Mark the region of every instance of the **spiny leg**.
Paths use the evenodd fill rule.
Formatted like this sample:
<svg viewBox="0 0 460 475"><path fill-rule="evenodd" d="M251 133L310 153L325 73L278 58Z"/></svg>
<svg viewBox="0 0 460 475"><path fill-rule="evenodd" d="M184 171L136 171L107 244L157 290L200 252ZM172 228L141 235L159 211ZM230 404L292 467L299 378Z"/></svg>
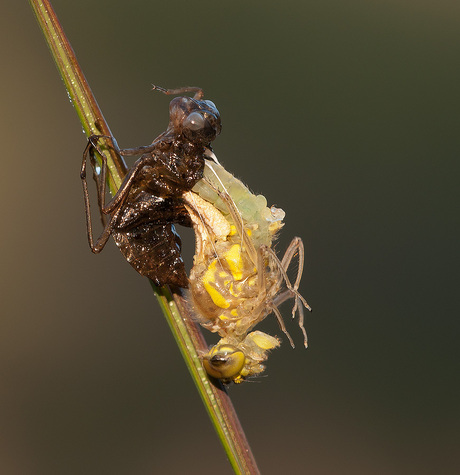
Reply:
<svg viewBox="0 0 460 475"><path fill-rule="evenodd" d="M282 261L280 261L274 250L267 246L261 246L267 254L269 258L273 259L275 265L280 272L283 280L284 280L287 288L300 299L305 307L311 312L311 308L303 297L298 291L299 286L303 270L303 262L304 256L302 239L298 238L294 238L285 254ZM299 251L299 265L295 283L293 287L287 274L287 270L294 256L297 251Z"/></svg>
<svg viewBox="0 0 460 475"><path fill-rule="evenodd" d="M83 158L80 176L83 181L86 182L86 166L88 155L93 169L93 176L95 179L97 188L98 202L101 213L108 214L112 211L106 207L105 200L107 178L107 159L96 143L102 138L110 139L113 144L113 137L102 135L93 135L88 138L88 142L83 154ZM101 170L100 174L96 174L96 162L94 152L99 154L101 161ZM111 147L115 150L118 151L117 147ZM112 203L112 199L108 206Z"/></svg>
<svg viewBox="0 0 460 475"><path fill-rule="evenodd" d="M281 261L283 268L287 271L294 256L298 251L298 269L295 283L294 284L294 289L298 289L303 272L304 262L304 248L302 239L298 237L294 237L287 249Z"/></svg>
<svg viewBox="0 0 460 475"><path fill-rule="evenodd" d="M199 100L203 98L204 94L204 93L202 89L198 87L184 87L172 89L168 89L158 86L152 84L152 90L157 90L167 95L177 95L189 92L195 92L194 99Z"/></svg>
<svg viewBox="0 0 460 475"><path fill-rule="evenodd" d="M294 305L292 311L292 316L294 319L297 310L299 314L299 318L298 322L304 336L304 344L307 348L307 335L304 326L304 315L302 305L306 308L311 311L311 308L303 297L298 291L303 269L303 260L300 264L300 259L304 259L303 248L303 244L300 238L296 238L292 241L281 262L273 250L267 246L262 247L279 271L281 275L280 279L284 280L287 289L276 297L273 302L275 308L289 298L294 298ZM288 276L287 275L287 270L297 250L299 252L299 268L294 286L293 287ZM298 303L300 299L301 304Z"/></svg>
<svg viewBox="0 0 460 475"><path fill-rule="evenodd" d="M111 232L110 222L106 225L103 212L106 177L106 166L107 162L105 157L97 147L97 141L101 136L94 135L89 137L87 145L84 151L80 175L82 181L85 209L87 229L87 236L90 247L93 252L100 252L106 243ZM104 228L103 232L96 242L97 248L94 244L92 228L92 221L90 207L90 203L87 180L86 179L86 167L88 157L89 157L93 172L93 177L96 182L99 209ZM100 176L96 172L96 163L94 155L94 150L98 151L101 157L102 166Z"/></svg>
<svg viewBox="0 0 460 475"><path fill-rule="evenodd" d="M295 299L295 303L292 312L293 319L296 312L302 306L299 306L298 299L300 299L305 307L311 312L311 308L299 292L297 292L300 285L300 281L303 273L304 263L304 249L303 242L300 237L295 237L291 242L282 259L281 264L287 273L287 271L296 253L298 253L298 266L296 278L293 289L298 297Z"/></svg>
<svg viewBox="0 0 460 475"><path fill-rule="evenodd" d="M98 147L97 142L102 136L96 136L94 135L88 138L88 143L83 156L87 153L91 164L93 175L93 179L96 185L98 204L102 226L106 227L106 215L102 212L103 204L102 196L105 196L106 184L106 172L107 168L106 163L106 158ZM96 160L95 152L97 152L101 158L101 165L98 164ZM82 174L85 175L85 171L86 165L82 165ZM105 136L105 138L111 138L106 136Z"/></svg>
<svg viewBox="0 0 460 475"><path fill-rule="evenodd" d="M84 183L86 180L86 161L89 154L93 167L95 163L93 154L95 149L101 158L101 172L97 189L98 193L98 199L100 206L100 211L106 215L112 213L126 197L139 170L149 162L155 159L151 156L141 157L129 171L120 187L114 197L106 205L105 201L107 164L107 159L97 145L97 141L101 138L107 138L113 140L111 136L97 135L92 135L89 139L83 155L83 159L80 176ZM113 147L117 152L119 148Z"/></svg>
<svg viewBox="0 0 460 475"><path fill-rule="evenodd" d="M111 214L117 207L123 204L129 193L133 184L137 179L139 172L146 166L151 166L153 170L158 164L162 162L161 158L152 153L153 154L145 154L138 159L126 175L120 187L117 191L115 195L109 203L103 207L103 214ZM152 173L149 178L151 182L159 186L163 184L160 176L156 176Z"/></svg>
<svg viewBox="0 0 460 475"><path fill-rule="evenodd" d="M280 312L277 306L273 305L270 307L276 317L280 327L287 337L290 343L292 348L295 348L295 345L290 335L285 326L284 321Z"/></svg>
<svg viewBox="0 0 460 475"><path fill-rule="evenodd" d="M110 138L112 137L93 135L88 139L88 143L84 151L80 175L82 180L85 208L88 240L91 250L96 253L101 252L108 240L115 226L115 224L123 208L123 203L129 192L131 186L139 171L152 157L148 156L143 160L139 159L134 166L129 172L121 186L112 200L107 205L105 204L106 184L107 160L103 153L97 146L97 141L101 138ZM104 224L106 222L102 216L111 214L110 221L105 226L101 234L94 243L88 186L86 178L86 169L88 156L93 168L93 174L97 175L95 171L95 166L94 149L101 157L101 172L96 181L98 197L98 202L102 220Z"/></svg>
<svg viewBox="0 0 460 475"><path fill-rule="evenodd" d="M109 221L105 226L101 234L94 244L92 224L88 186L86 178L86 169L87 157L90 149L93 145L91 141L89 141L84 153L80 176L82 180L87 228L87 235L89 244L92 251L96 253L101 252L108 240L120 213L122 208L120 207L114 212ZM101 213L101 216L104 215L104 204L106 169L106 160L102 154L102 169L100 178L104 183L97 184L98 194L98 200Z"/></svg>
<svg viewBox="0 0 460 475"><path fill-rule="evenodd" d="M285 291L275 297L272 302L274 307L278 308L281 304L290 299L293 298L297 301L298 296L290 290L286 289ZM308 346L308 339L306 331L304 327L304 312L303 305L298 305L298 304L293 307L299 314L299 318L298 323L300 327L304 337L304 345L306 349Z"/></svg>
<svg viewBox="0 0 460 475"><path fill-rule="evenodd" d="M123 156L129 156L140 155L153 152L158 146L158 144L162 139L165 134L164 132L158 136L151 144L145 146L141 146L132 148L122 149L118 150L119 154Z"/></svg>

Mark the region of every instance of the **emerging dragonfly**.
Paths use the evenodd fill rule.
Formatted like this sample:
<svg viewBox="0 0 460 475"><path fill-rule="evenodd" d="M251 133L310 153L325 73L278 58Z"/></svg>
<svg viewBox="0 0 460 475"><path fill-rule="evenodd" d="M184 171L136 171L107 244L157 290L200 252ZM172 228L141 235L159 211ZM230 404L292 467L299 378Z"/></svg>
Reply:
<svg viewBox="0 0 460 475"><path fill-rule="evenodd" d="M93 253L100 253L111 235L127 260L141 275L149 277L158 286L168 284L184 287L188 287L188 280L180 253L181 242L173 223L191 226L191 221L182 199L183 193L191 189L203 176L205 157L212 154L210 144L222 130L219 112L212 101L203 100L203 90L193 87L169 90L153 86L165 94L180 94L194 91L194 97L175 97L170 104L170 120L167 130L160 135L148 146L118 151L122 155L141 155L127 174L117 193L109 203L105 203L107 167L106 161L102 153L102 166L99 174L95 156L97 143L101 136L91 136L84 152L81 173L84 194L88 240ZM86 171L88 157L93 169L93 176L96 182L99 208L104 229L99 237L94 242Z"/></svg>
<svg viewBox="0 0 460 475"><path fill-rule="evenodd" d="M170 284L185 288L190 285L191 302L202 326L220 335L221 339L203 358L203 364L209 375L225 382L240 383L249 377L263 372L269 350L276 348L281 343L278 339L260 331L250 331L269 314L274 313L282 330L294 346L278 308L285 300L294 299L292 317L298 312L306 348L307 337L303 324L303 308L311 309L298 290L303 270L304 250L301 238L294 238L281 261L272 248L272 242L283 225L284 211L274 207L268 208L266 200L262 195L255 196L238 180L219 165L209 145L221 131L220 113L211 101L203 100L203 92L200 88L157 89L167 94L195 93L194 97L176 97L170 103L170 122L168 128L148 146L119 151L121 155L142 155L129 171L116 195L109 203L105 204L107 167L106 162L97 145L101 136L91 137L85 150L81 171L85 202L88 239L92 252L99 253L111 235L128 261L140 274L148 277L158 285ZM188 280L180 253L180 239L174 228L174 223L194 227L196 238L194 264ZM94 242L86 172L88 158L96 181L99 207L104 230ZM298 258L298 268L294 283L290 281L287 271L296 254ZM95 159L95 150L102 156L100 172Z"/></svg>
<svg viewBox="0 0 460 475"><path fill-rule="evenodd" d="M297 237L293 239L281 261L271 247L277 232L283 227L284 211L274 207L268 208L266 198L261 195L255 196L238 180L217 163L206 161L203 179L196 184L192 191L184 194L196 235L196 250L193 267L190 276L190 295L201 325L213 332L217 332L222 338L203 358L204 367L210 376L220 379L225 383L239 383L249 377L264 372L263 362L267 359L269 350L276 348L281 343L278 339L260 331L250 331L269 314L274 313L282 330L287 336L292 346L293 342L285 327L278 305L289 299L293 299L292 317L299 313L299 325L303 333L305 347L307 347L307 336L303 324L304 320L303 307L312 310L298 290L303 270L304 250L302 240ZM287 272L292 260L298 255L298 268L294 283L290 281Z"/></svg>

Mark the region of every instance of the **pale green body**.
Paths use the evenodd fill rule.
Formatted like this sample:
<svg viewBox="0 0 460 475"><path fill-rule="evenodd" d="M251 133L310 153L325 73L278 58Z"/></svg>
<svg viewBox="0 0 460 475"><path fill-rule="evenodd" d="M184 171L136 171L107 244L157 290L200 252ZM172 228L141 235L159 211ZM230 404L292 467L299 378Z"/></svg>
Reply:
<svg viewBox="0 0 460 475"><path fill-rule="evenodd" d="M292 244L287 259L279 260L271 249L273 239L283 225L284 211L274 207L268 208L266 198L261 195L255 195L240 181L216 163L206 163L204 178L197 183L191 192L184 194L196 235L196 252L190 276L190 288L191 298L201 324L206 328L219 334L223 339L203 358L208 374L226 381L242 382L246 377L262 372L265 368L261 363L267 359L269 350L279 346L279 340L260 331L250 332L252 328L269 314L274 312L283 330L288 335L277 307L277 299L280 294L296 300L295 309L297 304L298 293L286 279L286 269L301 242ZM289 290L282 289L283 284L288 284ZM299 274L296 284L301 280Z"/></svg>

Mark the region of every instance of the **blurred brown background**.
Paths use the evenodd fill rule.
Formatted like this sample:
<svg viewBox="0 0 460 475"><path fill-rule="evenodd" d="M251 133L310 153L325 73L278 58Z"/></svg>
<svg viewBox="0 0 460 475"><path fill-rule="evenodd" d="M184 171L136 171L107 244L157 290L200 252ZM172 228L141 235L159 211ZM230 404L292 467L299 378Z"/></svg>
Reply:
<svg viewBox="0 0 460 475"><path fill-rule="evenodd" d="M292 351L287 341L269 357L267 377L229 389L263 474L458 474L459 385L458 210L459 151L460 3L451 1L234 1L230 2L54 0L54 5L108 121L122 148L148 143L166 127L169 98L150 92L151 83L169 87L198 84L218 106L224 130L214 149L227 168L288 213L278 250L283 251L294 234L304 238L307 256L302 292L315 310L306 323L311 348L303 351L301 334L295 324L288 325L298 346ZM28 4L17 1L3 7L0 23L2 72L0 132L4 159L1 184L0 473L9 475L90 474L231 474L231 470L147 282L134 272L112 243L99 257L92 254L87 245L79 170L85 138ZM192 260L192 233L185 233L187 260ZM274 334L280 333L272 317L262 327Z"/></svg>

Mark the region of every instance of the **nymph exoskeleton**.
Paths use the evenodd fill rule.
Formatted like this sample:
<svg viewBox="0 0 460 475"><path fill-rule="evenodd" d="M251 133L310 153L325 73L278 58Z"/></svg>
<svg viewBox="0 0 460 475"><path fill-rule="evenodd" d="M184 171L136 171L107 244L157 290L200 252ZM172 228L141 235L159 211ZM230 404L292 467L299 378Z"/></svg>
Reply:
<svg viewBox="0 0 460 475"><path fill-rule="evenodd" d="M194 97L177 97L170 102L170 120L167 130L155 139L151 145L118 151L122 155L142 155L128 172L115 196L109 203L105 204L107 167L105 157L101 154L102 166L98 168L94 156L100 136L90 136L83 158L81 170L85 204L88 240L92 251L99 254L111 235L127 260L141 275L149 277L157 285L170 284L187 288L188 280L180 253L181 243L172 223L191 226L190 217L184 206L182 195L193 187L203 176L205 156L210 153L210 144L221 131L220 115L213 102L203 99L203 91L198 88L185 88L174 90L167 90L153 86L166 94L180 94L186 92L195 92ZM88 156L93 169L93 175L96 181L100 213L104 228L98 239L94 242L86 172Z"/></svg>
<svg viewBox="0 0 460 475"><path fill-rule="evenodd" d="M225 382L242 382L245 378L261 373L264 369L262 362L268 358L268 351L280 345L278 339L260 331L250 331L269 314L274 313L282 330L294 347L292 339L286 329L278 305L289 299L294 299L292 316L299 312L299 325L303 332L305 348L307 344L307 337L303 324L304 319L303 308L311 309L298 290L303 270L304 254L303 244L301 238L294 238L281 261L271 247L276 235L283 225L284 211L274 207L268 208L265 197L253 194L238 180L217 163L207 162L204 171L204 178L197 183L192 191L184 194L196 235L196 250L193 267L190 274L190 296L201 325L213 332L217 332L223 338L203 358L203 364L208 374ZM293 258L298 255L298 268L294 283L290 281L287 272Z"/></svg>

